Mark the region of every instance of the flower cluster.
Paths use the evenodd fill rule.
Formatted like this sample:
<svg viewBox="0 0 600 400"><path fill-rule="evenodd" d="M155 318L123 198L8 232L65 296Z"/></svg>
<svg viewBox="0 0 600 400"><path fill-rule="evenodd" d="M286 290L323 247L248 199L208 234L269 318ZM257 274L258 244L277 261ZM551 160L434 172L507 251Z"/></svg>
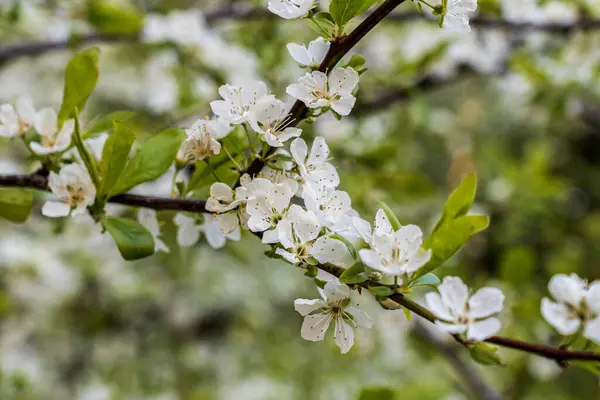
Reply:
<svg viewBox="0 0 600 400"><path fill-rule="evenodd" d="M477 0L445 0L446 4L443 17L443 28L457 32L470 32L471 30L469 24L469 14L475 11L477 7Z"/></svg>

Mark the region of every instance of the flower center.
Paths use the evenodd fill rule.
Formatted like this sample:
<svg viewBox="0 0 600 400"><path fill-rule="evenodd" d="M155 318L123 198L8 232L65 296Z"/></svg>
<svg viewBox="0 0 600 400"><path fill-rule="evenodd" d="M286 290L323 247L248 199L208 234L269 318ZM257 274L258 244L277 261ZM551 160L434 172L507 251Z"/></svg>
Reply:
<svg viewBox="0 0 600 400"><path fill-rule="evenodd" d="M86 198L85 190L80 186L72 186L68 185L67 188L69 192L69 196L68 197L67 202L71 207L75 207L84 202Z"/></svg>
<svg viewBox="0 0 600 400"><path fill-rule="evenodd" d="M56 140L54 136L42 136L41 141L42 146L47 148L51 148L55 146L56 144Z"/></svg>

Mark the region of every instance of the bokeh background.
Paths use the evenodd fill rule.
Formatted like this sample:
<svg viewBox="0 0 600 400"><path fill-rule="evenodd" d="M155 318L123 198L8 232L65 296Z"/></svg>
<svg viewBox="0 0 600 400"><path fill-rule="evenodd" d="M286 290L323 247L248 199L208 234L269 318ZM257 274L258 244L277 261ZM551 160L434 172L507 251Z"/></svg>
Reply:
<svg viewBox="0 0 600 400"><path fill-rule="evenodd" d="M373 219L379 199L390 205L403 223L417 223L429 232L447 195L467 173L475 171L480 179L475 211L491 216L490 229L475 236L439 273L459 275L472 286L495 285L507 294L502 335L553 345L560 340L538 312L552 274L575 272L591 280L600 279L600 10L598 0L480 0L472 34L455 34L441 30L408 1L354 49L368 59L353 113L338 122L331 114L303 126L305 137L325 136L342 179L341 188L351 194L353 205L366 219ZM290 265L266 258L259 240L249 234L216 252L202 240L193 248L179 249L171 212L159 212L164 240L172 250L137 262L123 262L113 242L88 218L49 220L40 216L41 197L25 225L0 220L0 399L150 399L155 400L270 399L477 399L463 378L440 351L398 311L384 311L366 294L360 300L375 322L373 330L359 332L356 347L342 356L330 337L317 344L300 339L301 317L293 310L293 299L318 296L313 283ZM219 85L260 78L282 99L287 86L303 73L286 51L287 42L306 43L317 36L304 21L285 21L267 12L265 1L120 0L116 1L4 0L0 2L0 103L13 102L20 94L30 93L37 107L61 105L64 66L77 49L95 44L102 48L100 81L83 117L85 121L118 109L137 112L138 135L148 136L170 126L186 126L209 113ZM514 399L600 399L599 377L579 366L562 369L552 362L502 349L503 367L479 367L459 348L456 354L498 392ZM141 31L145 14L175 11L195 12L202 25L202 39L193 45L147 43ZM0 140L0 173L31 172L36 168L21 143ZM170 193L170 176L138 189L141 193ZM134 210L116 206L111 212L134 216Z"/></svg>

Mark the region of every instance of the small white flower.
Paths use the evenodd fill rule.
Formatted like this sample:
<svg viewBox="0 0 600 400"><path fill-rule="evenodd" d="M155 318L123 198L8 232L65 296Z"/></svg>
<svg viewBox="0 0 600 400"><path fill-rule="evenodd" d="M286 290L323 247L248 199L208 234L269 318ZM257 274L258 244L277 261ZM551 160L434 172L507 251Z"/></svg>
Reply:
<svg viewBox="0 0 600 400"><path fill-rule="evenodd" d="M221 229L221 223L217 217L211 214L204 214L204 222L201 228L204 232L208 243L211 247L215 249L219 249L223 247L226 243L227 239L234 241L239 241L241 237L241 233L239 225L230 233L224 233Z"/></svg>
<svg viewBox="0 0 600 400"><path fill-rule="evenodd" d="M290 150L292 156L298 167L301 176L305 183L311 181L321 186L326 186L337 187L340 182L339 176L334 166L328 162L329 154L329 148L324 138L318 136L314 141L309 155L306 142L300 138L296 139L291 143Z"/></svg>
<svg viewBox="0 0 600 400"><path fill-rule="evenodd" d="M301 329L301 335L305 340L314 341L322 341L332 320L335 320L334 340L340 349L342 354L346 353L350 350L354 343L354 333L353 329L357 327L371 328L372 322L370 318L366 313L359 309L350 305L350 289L345 285L337 283L334 281L329 281L325 286L322 295L323 299L298 299L294 301L295 310L303 316L304 320Z"/></svg>
<svg viewBox="0 0 600 400"><path fill-rule="evenodd" d="M240 124L247 121L247 116L248 112L255 103L264 96L268 95L268 89L264 82L258 81L253 81L241 86L225 84L219 88L219 93L224 100L216 100L211 102L211 108L215 115L233 124Z"/></svg>
<svg viewBox="0 0 600 400"><path fill-rule="evenodd" d="M563 335L570 335L575 333L582 327L584 337L600 344L600 281L595 281L589 285L576 274L567 275L563 274L557 274L549 281L549 290L556 302L546 298L542 299L541 312L545 319Z"/></svg>
<svg viewBox="0 0 600 400"><path fill-rule="evenodd" d="M390 276L394 276L409 275L416 271L429 261L431 254L430 250L425 250L421 247L422 243L422 231L417 225L406 225L394 232L384 212L380 209L377 214L376 219L376 226L369 242L371 249L361 249L359 252L360 257L364 263L370 267Z"/></svg>
<svg viewBox="0 0 600 400"><path fill-rule="evenodd" d="M21 135L24 135L35 123L36 113L31 98L27 96L22 96L18 98L15 108L10 104L4 104L0 105L0 137L6 137L10 138Z"/></svg>
<svg viewBox="0 0 600 400"><path fill-rule="evenodd" d="M280 222L278 227L279 241L286 250L277 247L276 253L282 256L288 261L293 264L298 264L305 260L310 254L310 247L312 243L318 236L321 230L321 226L316 216L313 212L304 210L298 205L292 205L289 210L286 218Z"/></svg>
<svg viewBox="0 0 600 400"><path fill-rule="evenodd" d="M138 222L146 228L150 232L153 237L155 245L155 252L161 251L164 252L169 253L169 249L163 241L159 238L160 234L160 227L155 210L146 208L139 208L137 217Z"/></svg>
<svg viewBox="0 0 600 400"><path fill-rule="evenodd" d="M448 0L447 5L443 19L443 28L456 32L470 32L471 30L469 24L469 17L468 13L476 11L477 5L477 0Z"/></svg>
<svg viewBox="0 0 600 400"><path fill-rule="evenodd" d="M301 17L308 13L315 5L315 0L269 0L268 5L268 9L275 14L285 19L293 19Z"/></svg>
<svg viewBox="0 0 600 400"><path fill-rule="evenodd" d="M210 189L210 197L207 201L205 210L217 213L216 218L220 222L221 230L227 234L232 233L237 227L247 225L244 203L248 199L249 179L249 175L244 175L240 181L241 185L237 187L234 192L228 185L221 182L217 182L212 185Z"/></svg>
<svg viewBox="0 0 600 400"><path fill-rule="evenodd" d="M52 153L64 151L68 148L71 142L71 136L74 130L75 122L72 118L63 123L62 127L58 127L58 121L56 111L50 108L44 108L36 114L35 129L41 137L41 142L31 142L30 144L32 151L39 155L44 155Z"/></svg>
<svg viewBox="0 0 600 400"><path fill-rule="evenodd" d="M278 231L280 222L285 218L290 204L291 199L294 195L296 190L292 185L285 183L275 184L268 180L263 178L255 178L252 182L254 189L254 197L247 201L246 210L249 216L248 225L249 229L253 232L264 232L262 239L263 243L276 243L280 240Z"/></svg>
<svg viewBox="0 0 600 400"><path fill-rule="evenodd" d="M307 107L312 108L330 107L336 112L341 115L348 115L354 106L356 99L351 93L359 81L359 75L352 67L340 68L338 67L333 70L328 77L325 73L318 71L314 71L311 73L306 73L303 77L299 78L298 83L292 84L287 87L286 92L293 97L303 102Z"/></svg>
<svg viewBox="0 0 600 400"><path fill-rule="evenodd" d="M187 136L186 140L182 143L182 150L184 158L189 162L195 162L220 153L221 145L217 140L223 138L233 130L230 125L218 119L206 120L200 119L194 123L191 128L185 130Z"/></svg>
<svg viewBox="0 0 600 400"><path fill-rule="evenodd" d="M459 277L445 277L438 287L439 293L427 293L425 299L428 307L437 318L435 324L442 329L452 334L462 334L466 332L467 339L473 341L482 341L497 333L502 328L499 320L492 316L500 312L503 308L504 296L498 288L484 287L470 297L468 288Z"/></svg>
<svg viewBox="0 0 600 400"><path fill-rule="evenodd" d="M316 259L321 264L329 263L347 268L353 265L355 261L344 243L339 240L330 238L329 236L321 236L313 243L309 250L310 255Z"/></svg>
<svg viewBox="0 0 600 400"><path fill-rule="evenodd" d="M318 38L310 42L308 46L290 43L286 46L293 59L299 63L302 67L318 68L325 57L330 47L330 43L325 41L323 37L318 37Z"/></svg>
<svg viewBox="0 0 600 400"><path fill-rule="evenodd" d="M266 96L258 100L248 113L248 121L253 129L262 136L267 143L273 147L282 147L286 141L290 139L301 135L302 130L298 128L288 126L292 121L287 117L288 113L284 105L284 103L272 96Z"/></svg>
<svg viewBox="0 0 600 400"><path fill-rule="evenodd" d="M173 219L173 221L178 228L176 238L177 242L180 247L189 247L195 244L198 240L200 236L200 229L195 218L189 217L182 213L177 213Z"/></svg>
<svg viewBox="0 0 600 400"><path fill-rule="evenodd" d="M87 171L78 164L70 164L61 168L58 174L50 172L48 184L53 194L57 197L59 201L46 201L42 209L42 214L48 217L61 217L69 215L75 216L84 212L86 207L94 203L96 190Z"/></svg>
<svg viewBox="0 0 600 400"><path fill-rule="evenodd" d="M330 186L320 185L314 182L307 182L303 187L303 196L306 208L316 214L321 224L329 228L335 232L337 224L348 224L352 222L351 218L344 218L351 210L351 200L349 195L345 192L334 188Z"/></svg>

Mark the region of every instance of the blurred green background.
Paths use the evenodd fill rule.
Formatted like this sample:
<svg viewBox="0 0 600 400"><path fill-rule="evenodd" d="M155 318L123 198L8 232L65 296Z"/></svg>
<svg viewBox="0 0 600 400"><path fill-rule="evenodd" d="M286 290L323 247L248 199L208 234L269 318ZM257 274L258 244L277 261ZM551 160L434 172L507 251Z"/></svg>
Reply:
<svg viewBox="0 0 600 400"><path fill-rule="evenodd" d="M353 114L338 121L329 115L303 127L304 137L325 136L341 176L341 188L350 193L354 208L371 221L380 199L390 205L403 223L418 223L428 233L442 208L445 198L467 173L476 172L480 180L475 210L491 217L490 228L477 236L438 272L460 276L473 287L496 285L507 294L502 335L535 342L557 344L560 339L541 316L538 308L552 274L574 272L591 281L600 277L600 29L550 29L554 23L577 27L583 19L598 21L600 6L596 1L479 1L480 17L507 22L497 29L479 20L468 35L449 34L418 15L410 2L399 7L396 16L375 29L354 49L367 58ZM216 252L203 240L192 248L178 249L171 212L159 212L164 238L171 250L134 263L122 261L113 243L89 218L50 220L40 217L41 198L26 224L0 223L0 399L151 399L155 400L258 399L477 399L463 379L432 344L414 331L402 312L382 310L370 296L361 296L361 303L375 321L373 330L358 332L356 347L342 356L330 337L316 344L300 338L301 317L293 310L293 299L318 296L313 283L290 265L264 257L262 244L250 234ZM118 109L138 112L139 134L148 136L168 126L189 126L197 118L210 113L209 102L217 98L218 85L252 79L263 79L275 94L285 100L285 87L303 73L286 51L287 42L306 43L317 36L304 21L285 21L267 12L265 2L168 0L128 1L5 1L0 4L0 103L13 102L20 94L30 93L37 107L60 105L64 67L76 49L96 43L102 49L100 81L83 117L88 120ZM599 399L599 377L577 365L563 370L552 362L502 349L503 367L479 367L460 348L457 353L497 391L512 399ZM148 13L167 14L173 10L195 11L206 20L201 47L145 43L138 34ZM31 172L36 168L21 143L0 140L0 173ZM139 190L152 193L169 192L169 177ZM526 20L544 29L522 29ZM114 207L114 213L133 214L131 209Z"/></svg>

